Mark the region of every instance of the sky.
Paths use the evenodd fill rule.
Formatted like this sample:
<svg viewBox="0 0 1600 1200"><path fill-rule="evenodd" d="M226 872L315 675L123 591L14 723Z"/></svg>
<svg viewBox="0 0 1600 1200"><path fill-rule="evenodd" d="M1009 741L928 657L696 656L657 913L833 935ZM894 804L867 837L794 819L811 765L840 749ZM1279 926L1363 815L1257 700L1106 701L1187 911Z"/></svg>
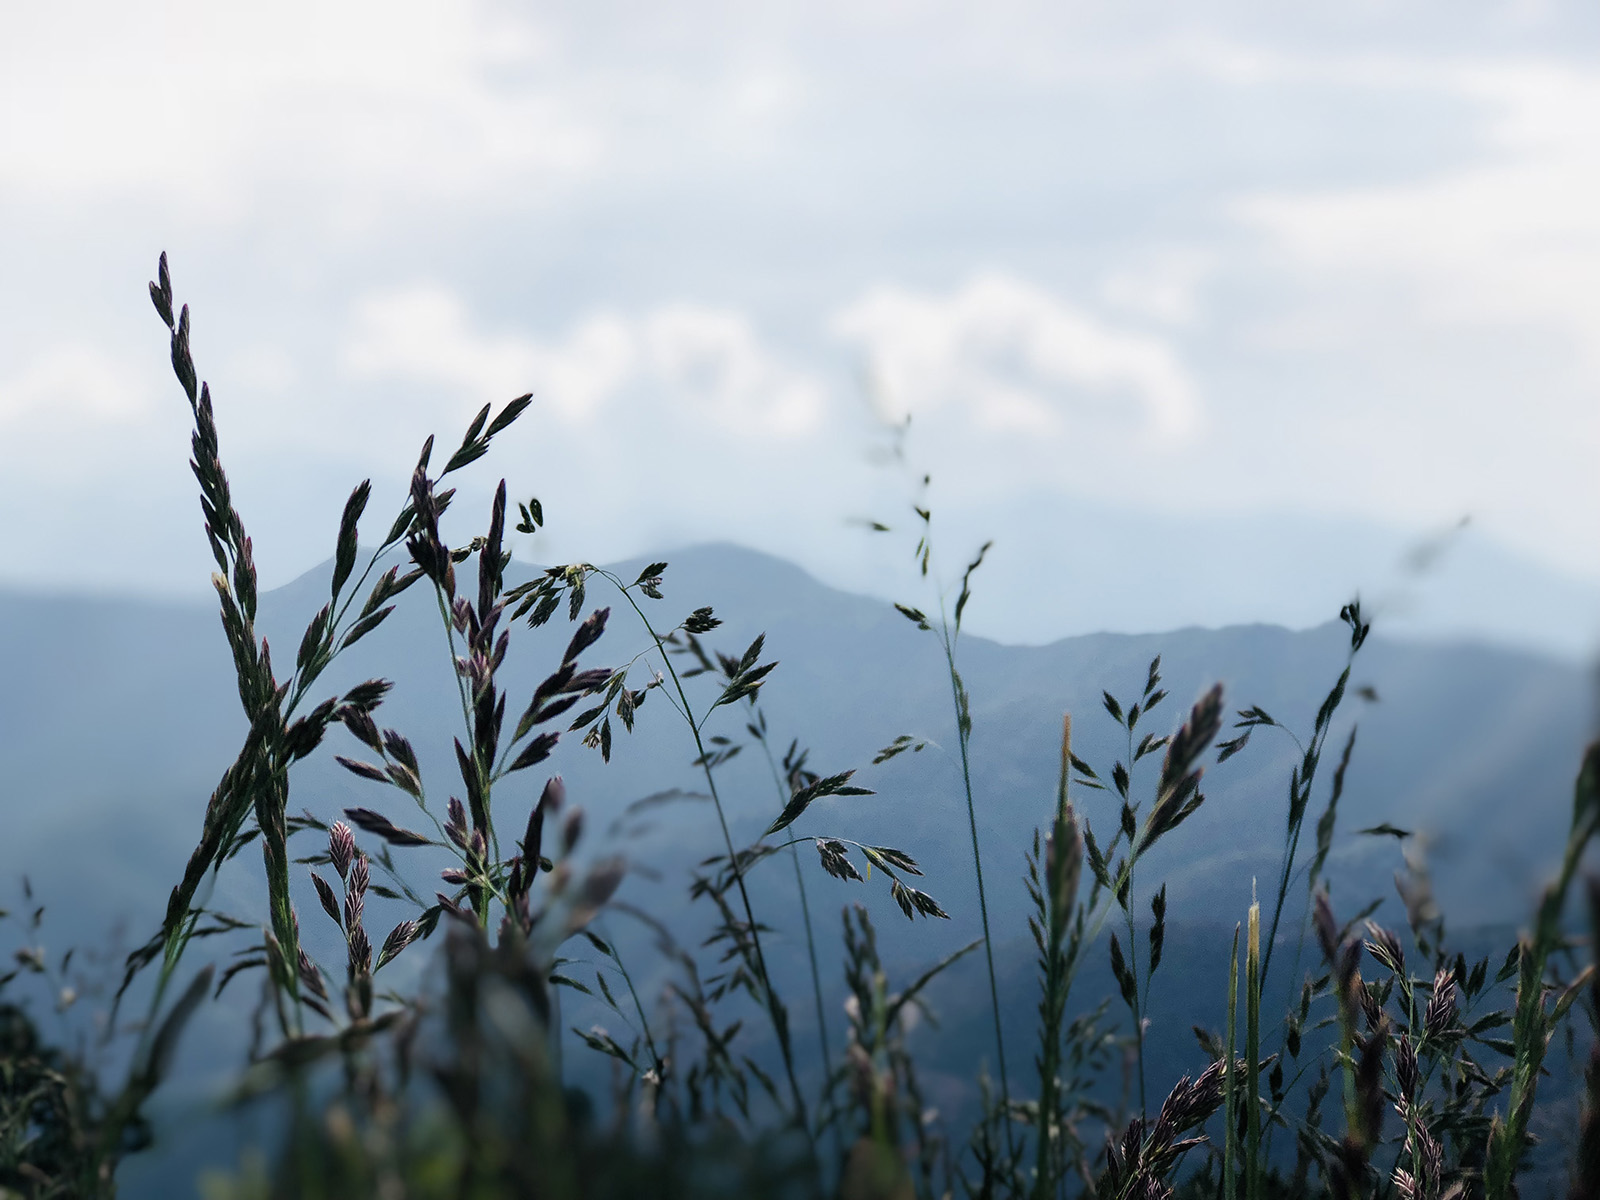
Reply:
<svg viewBox="0 0 1600 1200"><path fill-rule="evenodd" d="M67 1L0 7L0 448L11 496L0 531L0 586L199 596L211 572L187 457L188 419L144 285L167 250L178 298L193 305L195 358L216 399L223 456L267 586L285 582L331 555L342 499L361 478L375 481L367 537L382 536L425 436L453 444L477 408L532 391L535 404L463 486L461 509L480 525L495 481L543 503L548 527L515 547L529 561L607 561L708 540L730 540L794 560L835 585L916 600L906 519L914 497L928 503L946 577L991 537L971 627L1009 640L1250 620L1316 624L1359 588L1405 631L1498 639L1572 657L1600 647L1600 9L1544 3L907 3L902 0L551 4L338 0L250 5Z"/></svg>

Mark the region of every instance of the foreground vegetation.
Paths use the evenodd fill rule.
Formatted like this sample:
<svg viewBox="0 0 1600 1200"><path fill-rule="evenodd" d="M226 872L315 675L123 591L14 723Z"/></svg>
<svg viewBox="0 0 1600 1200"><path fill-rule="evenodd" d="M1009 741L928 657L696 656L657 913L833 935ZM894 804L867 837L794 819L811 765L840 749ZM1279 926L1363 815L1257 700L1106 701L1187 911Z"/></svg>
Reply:
<svg viewBox="0 0 1600 1200"><path fill-rule="evenodd" d="M819 1195L1151 1198L1164 1196L1511 1197L1540 1153L1530 1134L1553 1036L1600 997L1593 967L1574 970L1567 903L1600 818L1600 742L1579 763L1562 869L1515 945L1475 960L1449 938L1419 862L1400 879L1408 928L1394 931L1331 904L1325 878L1356 729L1328 747L1369 627L1357 602L1344 607L1349 658L1299 735L1256 706L1231 708L1218 685L1171 719L1158 658L1135 695L1103 698L1125 752L1096 765L1074 754L1071 716L1063 721L1056 795L1039 798L1040 827L1024 845L981 845L970 761L971 701L959 667L962 623L983 551L943 590L927 505L914 506L914 566L928 601L898 606L944 659L971 842L971 880L923 881L912 847L868 845L814 830L818 799L866 793L849 769L823 773L769 727L759 701L773 668L762 643L719 649L712 608L662 620L662 562L629 580L588 564L562 566L507 588L507 521L529 534L544 522L537 500L512 506L502 480L481 534L452 546L442 524L456 494L446 478L475 464L530 400L480 412L440 469L425 443L406 498L374 554L357 548L371 487L355 487L340 519L328 601L310 619L287 672L256 629L257 583L250 540L229 492L211 398L191 359L189 310L176 307L164 255L150 295L170 334L173 368L194 416L192 446L222 619L250 732L209 800L200 837L155 934L126 958L116 1002L143 1009L124 1082L113 1091L77 1055L44 1042L27 1007L0 1002L0 1186L25 1197L112 1196L123 1159L147 1144L146 1112L193 1014L258 978L270 1034L241 1067L233 1105L267 1105L282 1116L282 1141L212 1189L215 1196L384 1197ZM1145 1016L1167 942L1167 888L1146 878L1149 852L1203 805L1205 764L1245 753L1256 735L1294 738L1280 872L1232 933L1224 1028L1195 1030L1211 1064L1190 1078L1158 1079L1145 1059ZM646 912L673 973L662 995L636 989L641 967L592 928L625 875L620 858L579 863L583 816L557 775L519 809L511 777L547 763L564 734L607 759L654 695L648 718L676 721L710 800L709 857L688 883L687 902L705 910L709 938L687 950ZM318 680L403 602L432 606L453 662L460 715L446 799L405 733L381 724L385 679L326 695ZM908 1035L934 978L969 953L984 964L996 1070L971 1129L952 1129L929 1113ZM947 903L976 901L983 934L908 980L890 980L866 906L843 912L847 1027L832 1032L807 878L818 869L887 893L906 920L941 920ZM1029 1074L1011 1074L1019 1028L1002 1023L985 871L1026 871L1039 989ZM615 1060L615 1093L599 1114L562 1077L558 988L594 992L569 969L574 943L608 962L595 987L631 1035L577 1031L593 1052ZM335 725L364 749L336 761L374 790L373 805L317 814L290 800L290 766L319 750ZM722 796L723 765L745 745L771 763L773 821L754 845L735 842ZM530 697L511 697L497 678L517 632L565 621L571 636ZM1595 1051L1568 1175L1573 1196L1600 1195L1600 1051ZM259 850L265 891L256 913L210 909L211 881ZM805 934L809 994L785 996L767 951L773 928L792 919ZM748 879L787 858L799 895L798 912L762 912ZM301 943L301 912L338 927L342 959L318 963ZM386 966L419 953L437 955L436 983L396 990ZM1073 800L1088 789L1106 792L1118 817L1096 829ZM1108 960L1116 993L1084 996L1084 965ZM411 911L390 929L368 920L370 896ZM22 956L0 987L50 971L44 959ZM810 1005L816 1025L799 1044L790 1004ZM923 746L908 735L883 748L878 765ZM198 951L233 940L228 960Z"/></svg>

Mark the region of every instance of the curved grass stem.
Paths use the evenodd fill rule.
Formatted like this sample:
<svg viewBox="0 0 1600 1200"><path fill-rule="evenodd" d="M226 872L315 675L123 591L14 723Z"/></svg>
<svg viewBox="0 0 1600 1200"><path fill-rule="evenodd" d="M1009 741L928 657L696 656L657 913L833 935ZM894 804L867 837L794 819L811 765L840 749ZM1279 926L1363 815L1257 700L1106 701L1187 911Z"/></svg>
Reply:
<svg viewBox="0 0 1600 1200"><path fill-rule="evenodd" d="M807 1107L796 1076L787 1018L771 982L760 934L731 832L699 724L692 719L688 722L694 738L698 757L716 813L725 848L747 922L758 976L769 1016L779 1043L796 1122L805 1133L815 1154L815 1135L810 1125ZM684 712L692 715L693 711L679 676L665 648L665 642L622 581L608 571L598 570L599 574L615 585L629 604L655 644Z"/></svg>

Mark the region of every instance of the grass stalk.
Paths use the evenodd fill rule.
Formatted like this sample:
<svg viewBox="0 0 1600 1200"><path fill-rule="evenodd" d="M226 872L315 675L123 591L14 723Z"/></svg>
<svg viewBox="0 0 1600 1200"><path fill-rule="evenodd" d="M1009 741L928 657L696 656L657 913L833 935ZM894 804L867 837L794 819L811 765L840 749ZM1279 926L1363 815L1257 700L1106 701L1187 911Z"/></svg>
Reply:
<svg viewBox="0 0 1600 1200"><path fill-rule="evenodd" d="M800 862L797 839L789 843L790 855L798 890L808 955L819 1040L826 1074L833 1061L820 979L820 968L806 886ZM790 789L786 786L763 730L757 738L770 769L779 798L780 808L788 803ZM764 716L759 722L764 727Z"/></svg>
<svg viewBox="0 0 1600 1200"><path fill-rule="evenodd" d="M695 742L697 754L717 816L725 848L747 922L758 974L768 1014L778 1040L796 1122L805 1133L815 1154L815 1135L810 1125L807 1107L797 1079L787 1016L771 982L759 929L747 889L744 870L740 863L702 734L700 721L696 721L683 684L666 650L664 640L621 580L609 572L598 571L621 592L653 641L670 678Z"/></svg>
<svg viewBox="0 0 1600 1200"><path fill-rule="evenodd" d="M1269 972L1285 902L1294 875L1298 849L1317 774L1333 720L1345 696L1354 661L1369 634L1370 624L1364 620L1358 599L1341 608L1340 617L1351 629L1350 646L1346 666L1318 709L1308 746L1302 743L1290 730L1283 728L1301 751L1301 760L1291 777L1288 827L1274 907L1263 960L1263 982ZM1317 827L1317 853L1309 865L1308 894L1315 891L1317 876L1328 853L1337 806L1354 741L1354 729L1337 770L1328 807ZM1279 725L1257 707L1240 722L1248 730L1256 724Z"/></svg>
<svg viewBox="0 0 1600 1200"><path fill-rule="evenodd" d="M1147 1116L1147 1100L1143 1010L1140 997L1138 970L1138 938L1130 906L1124 909L1125 923L1129 941L1127 968L1133 984L1129 1003L1134 1028L1139 1104L1139 1114L1142 1119Z"/></svg>
<svg viewBox="0 0 1600 1200"><path fill-rule="evenodd" d="M1079 941L1069 937L1069 927L1078 913L1077 896L1083 857L1082 839L1069 798L1072 722L1069 714L1064 715L1056 812L1044 863L1044 893L1033 896L1045 926L1043 953L1043 996L1041 1001L1040 1052L1038 1062L1040 1085L1038 1105L1034 1200L1046 1200L1056 1194L1062 1172L1060 1145L1064 1132L1060 1118L1060 1087L1062 1026Z"/></svg>
<svg viewBox="0 0 1600 1200"><path fill-rule="evenodd" d="M1246 1092L1245 1099L1247 1122L1245 1151L1246 1187L1247 1200L1262 1200L1264 1193L1260 1149L1262 1136L1259 1069L1262 962L1260 928L1260 903L1255 901L1249 909L1248 918L1246 976Z"/></svg>
<svg viewBox="0 0 1600 1200"><path fill-rule="evenodd" d="M605 941L605 953L616 966L625 983L647 1047L650 1053L653 1067L660 1073L664 1063L643 1005L635 986L632 974L617 949L615 941L608 937ZM659 1084L656 1094L659 1098Z"/></svg>
<svg viewBox="0 0 1600 1200"><path fill-rule="evenodd" d="M1570 989L1553 1011L1546 1011L1545 974L1550 956L1562 943L1562 918L1566 897L1584 851L1600 826L1600 739L1588 746L1575 786L1571 824L1560 875L1542 897L1533 934L1520 940L1520 968L1513 1027L1514 1056L1511 1089L1505 1113L1497 1118L1490 1131L1484 1177L1487 1200L1507 1200L1516 1194L1514 1179L1528 1142L1527 1130L1544 1057L1557 1022L1574 997Z"/></svg>
<svg viewBox="0 0 1600 1200"><path fill-rule="evenodd" d="M594 717L614 706L631 730L643 692L625 691L627 671L576 672L576 656L602 632L609 609L597 611L571 641L561 669L540 686L520 728L495 766L504 697L493 686L505 643L494 641L503 557L504 484L487 537L480 540L477 614L456 597L454 567L473 551L449 552L436 529L451 493L434 494L426 473L431 438L413 477L413 495L379 552L405 539L418 571L378 581L360 616L345 623L378 557L345 594L357 558L357 523L370 485L357 488L341 523L330 596L302 640L293 671L275 678L266 642L256 631L257 575L217 450L212 404L190 356L188 310L175 317L165 259L150 292L172 336L172 361L194 415L195 464L242 707L251 724L244 746L207 806L204 829L159 932L129 958L127 979L157 965L150 1021L140 1037L126 1087L105 1117L90 1153L99 1156L98 1180L80 1170L78 1194L108 1195L123 1136L168 1068L185 1021L219 993L235 970L267 968L272 982L261 1012L276 1010L284 1044L255 1062L294 1095L291 1154L306 1197L365 1194L338 1176L378 1180L383 1194L412 1188L401 1172L422 1161L387 1135L407 1091L414 1032L410 999L393 991L379 1014L372 1007L372 975L422 931L405 920L389 936L374 967L361 898L381 866L399 891L377 891L430 910L391 865L388 845L428 845L375 810L345 809L367 834L387 844L368 860L347 825L287 815L290 764L313 751L330 725L342 723L382 759L382 766L339 758L353 773L410 793L427 812L411 745L392 730L379 731L370 714L390 685L374 679L327 701L291 725L318 675L392 610L381 606L425 574L433 583L452 658L471 752L456 744L473 820L469 831L461 802L452 797L447 826L428 814L468 869L442 877L462 890L430 909L465 918L449 928L446 1052L427 1064L447 1103L442 1156L424 1174L485 1200L507 1194L717 1194L720 1127L742 1132L727 1105L756 1137L738 1140L759 1159L769 1143L792 1149L810 1192L833 1182L815 1149L824 1123L842 1137L854 1111L865 1126L858 1150L842 1165L841 1194L879 1199L912 1195L911 1155L922 1165L920 1193L940 1195L931 1164L950 1153L922 1093L907 1039L920 992L945 967L976 947L976 940L897 993L891 991L864 907L845 915L850 1053L828 1075L811 1122L798 1080L788 1012L769 971L746 877L761 860L784 847L796 872L818 1021L818 1043L833 1062L808 895L797 846L808 839L821 851L824 869L837 878L861 877L842 865L849 846L891 878L905 914L945 916L926 894L906 888L890 868L920 874L908 854L839 838L772 839L821 795L867 795L846 773L822 779L804 769L804 755L771 753L755 689L775 664L759 665L761 637L741 660L724 659L722 696L698 711L675 667L680 631L707 672L717 669L693 638L718 623L703 609L666 635L657 634L632 591L659 599L657 570L630 584L582 563L516 590L539 607L534 628L550 618L564 585L575 622L582 604L582 579L597 573L618 586L651 642L628 665L659 653L665 672L647 686L688 722L727 853L728 871L696 872L691 898L710 895L719 923L707 946L729 941L709 999L693 954L678 949L655 918L639 914L683 965L688 984L674 993L689 1007L706 1047L703 1062L670 1071L679 1044L670 995L658 1011L659 1044L629 970L612 945L589 934L621 973L632 1007L613 994L607 967L597 986L624 1023L636 1015L654 1070L642 1071L638 1039L626 1050L597 1027L589 1044L634 1067L649 1090L640 1095L640 1121L662 1152L636 1162L646 1182L606 1188L631 1146L580 1120L560 1084L560 995L540 943L583 932L621 879L621 862L578 881L567 865L581 825L574 810L563 825L548 890L537 913L529 892L545 861L544 817L560 809L561 784L550 782L532 814L516 860L499 862L490 788L508 774L544 761L554 731L512 752L532 728L605 689L606 699L565 731L586 726L609 761L611 725ZM1435 1199L1482 1187L1489 1200L1517 1195L1517 1177L1531 1158L1533 1105L1553 1037L1576 1001L1598 981L1587 971L1568 981L1564 907L1588 844L1600 833L1600 742L1586 750L1559 879L1545 892L1531 929L1487 984L1490 961L1444 950L1444 922L1422 877L1400 887L1418 954L1432 963L1433 983L1405 968L1398 937L1371 923L1339 926L1321 883L1355 732L1348 739L1313 839L1301 837L1333 718L1350 679L1349 665L1324 700L1289 779L1289 811L1275 893L1254 893L1246 922L1235 924L1227 989L1227 1030L1220 1041L1197 1029L1213 1062L1160 1103L1160 1038L1150 1040L1158 1113L1147 1111L1144 1015L1165 941L1166 887L1150 900L1154 919L1141 983L1130 885L1142 856L1202 804L1200 763L1221 723L1220 684L1170 739L1147 734L1136 750L1133 730L1160 700L1156 659L1139 704L1104 703L1128 735L1111 780L1123 801L1117 833L1099 845L1071 808L1070 771L1099 788L1095 771L1072 756L1071 717L1064 719L1054 821L1047 840L1035 829L1027 876L1039 955L1037 1142L1027 1178L1027 1135L1011 1097L970 759L971 700L956 663L964 610L982 550L961 579L960 600L940 595L939 621L896 607L941 642L952 696L985 950L1001 1096L992 1096L987 1068L971 1144L982 1195L1054 1200L1079 1171L1089 1194L1117 1200L1198 1190L1182 1166L1220 1108L1223 1130L1219 1159L1223 1200L1307 1195L1312 1162L1320 1163L1325 1189L1340 1200L1372 1195ZM1086 1073L1108 1070L1130 1039L1099 1024L1113 998L1068 1023L1072 983L1117 905L1129 940L1125 961L1117 931L1108 936L1118 985L1133 1016L1141 1113L1112 1130L1099 1182L1091 1180L1083 1126L1119 1124ZM208 907L221 867L255 836L262 837L270 926L215 992L207 966L173 1002L185 949L195 940L265 923L238 921ZM346 885L343 907L322 876L312 873L349 958L344 1015L334 1015L322 971L297 945L297 921L289 904L289 836L314 826L328 831L331 865ZM710 716L717 708L748 699L784 812L754 843L738 851L721 797L717 768L733 755ZM1310 902L1291 969L1298 980L1304 932L1314 924L1331 971L1307 983L1282 1026L1283 1052L1262 1056L1263 998L1289 890L1305 873ZM788 1085L729 1047L749 1007L764 1008L776 1035ZM1600 1178L1600 1050L1592 1058L1575 1194L1593 1194ZM316 1092L300 1069L335 1055L344 1058L345 1116L368 1124L313 1119ZM1283 1100L1319 1062L1324 1068L1308 1088L1291 1181L1269 1180L1274 1129L1294 1137L1297 1118ZM485 431L487 405L440 476L469 464L528 405L516 400ZM1334 980L1338 1024L1301 1057L1313 999ZM0 1095L0 1126L32 1132L49 1117L31 1096ZM1136 763L1167 746L1153 803L1142 813L1129 796ZM1322 1132L1322 1105L1335 1073L1342 1077L1343 1143ZM1238 751L1250 729L1278 723L1258 707L1238 712L1244 734L1223 745L1218 762ZM376 1039L392 1040L396 1054L395 1092L383 1097ZM1509 1012L1472 1012L1472 1003L1518 977ZM1489 1078L1467 1042L1510 1053L1511 1067ZM1396 1099L1406 1128L1402 1139L1381 1137L1383 1112ZM1357 604L1346 605L1352 659L1368 633ZM1358 970L1363 952L1392 975L1368 986ZM494 902L507 910L497 946L483 930ZM18 969L44 971L42 946L18 952ZM749 1081L754 1076L773 1099L752 1116ZM669 1188L686 1152L696 1186ZM537 500L523 507L523 533L543 523ZM711 1007L725 998L740 1011L724 1028ZM929 516L918 549L923 579L929 576ZM848 1109L832 1105L839 1084L852 1084ZM10 1145L0 1146L0 1174L10 1179ZM329 1029L306 1035L302 1022L320 1016ZM1392 1012L1403 1012L1405 1034L1393 1037ZM458 912L461 895L472 894L475 915ZM981 1056L987 1032L961 1048ZM1509 1042L1478 1035L1508 1025ZM1385 824L1365 833L1412 835Z"/></svg>
<svg viewBox="0 0 1600 1200"><path fill-rule="evenodd" d="M1015 1160L1016 1151L1011 1119L1011 1105L1004 1039L980 845L976 821L969 748L971 728L970 701L955 663L954 642L959 633L959 622L954 634L941 602L941 635L950 682L957 727L962 776L979 904L997 1057L1008 1154Z"/></svg>
<svg viewBox="0 0 1600 1200"><path fill-rule="evenodd" d="M1240 927L1236 923L1230 955L1224 1066L1224 1113L1223 1136L1222 1200L1237 1200L1237 1130L1238 1080L1236 1046Z"/></svg>

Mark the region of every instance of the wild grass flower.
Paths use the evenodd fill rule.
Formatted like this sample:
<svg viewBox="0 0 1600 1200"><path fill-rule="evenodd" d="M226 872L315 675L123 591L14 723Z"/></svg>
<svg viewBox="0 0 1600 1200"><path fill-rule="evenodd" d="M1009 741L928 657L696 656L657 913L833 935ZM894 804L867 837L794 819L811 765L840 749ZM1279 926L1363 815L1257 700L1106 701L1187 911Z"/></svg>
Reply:
<svg viewBox="0 0 1600 1200"><path fill-rule="evenodd" d="M1361 910L1341 925L1326 884L1356 729L1345 734L1308 853L1301 848L1332 730L1370 628L1357 602L1340 611L1350 633L1346 663L1302 741L1258 705L1236 710L1233 738L1220 742L1224 694L1212 686L1163 734L1149 716L1166 698L1156 658L1135 697L1101 694L1122 751L1101 773L1074 752L1072 719L1064 719L1054 808L1024 858L1039 990L1036 1097L1011 1091L970 753L973 708L956 652L982 551L968 564L952 607L898 610L940 641L950 686L983 937L948 953L897 991L865 907L844 909L846 1050L835 1060L799 843L810 842L829 876L855 883L876 872L906 918L945 916L908 852L812 830L818 800L871 794L852 771L813 771L797 738L779 759L758 700L777 668L760 637L737 653L714 648L715 613L701 606L670 628L649 616L668 564L652 562L633 581L579 562L507 588L509 491L499 483L484 532L457 546L447 541L448 476L476 462L531 401L481 410L440 471L425 442L397 517L361 571L358 531L372 487L356 485L339 519L328 598L306 626L289 671L259 634L255 555L223 468L210 390L194 366L190 312L177 304L164 256L150 290L193 421L191 444L221 616L249 732L207 804L200 836L155 935L126 960L123 991L154 966L148 1014L122 1090L101 1096L70 1060L42 1045L21 1007L0 1002L0 1184L41 1196L107 1196L190 1017L238 976L258 972L278 1033L241 1079L239 1097L277 1095L293 1110L285 1152L272 1170L228 1185L233 1196L767 1195L942 1196L1145 1198L1211 1192L1218 1166L1222 1197L1394 1194L1407 1200L1511 1197L1532 1153L1531 1124L1551 1041L1580 1000L1600 1004L1593 968L1565 977L1565 899L1600 823L1600 742L1583 756L1561 872L1501 967L1449 937L1414 834L1386 823L1360 833L1398 841L1406 861L1397 883L1413 944ZM1145 1021L1179 901L1140 867L1203 803L1204 755L1225 762L1268 726L1295 739L1277 884L1233 931L1224 1034L1196 1027L1209 1064L1177 1079L1153 1114L1147 1100ZM689 891L715 914L706 944L685 950L655 915L612 901L626 867L616 856L578 866L586 818L554 774L531 803L510 793L505 781L548 760L567 734L609 758L652 695L685 722L719 827L721 850L701 863ZM454 795L430 794L414 742L378 717L392 686L380 677L316 700L320 677L424 583L452 669ZM935 1112L911 1031L935 978L983 944L1000 1093L979 1073L980 1113L965 1139ZM810 1107L750 881L784 849L796 874L821 1054L822 1095ZM560 991L593 996L607 1023L570 1031L617 1067L615 1119L599 1126L562 1077ZM324 817L289 809L289 770L342 727L352 740L334 760L381 798ZM736 845L723 802L724 766L752 742L765 753L779 803L761 838ZM572 633L512 724L504 670L517 625L544 626L564 613ZM1268 981L1292 884L1304 874L1307 906L1294 952L1313 930L1326 967L1289 984L1281 1022L1268 1009ZM672 977L658 1000L642 995L627 957L595 923L607 908L650 929ZM253 921L212 910L206 888L251 841L261 844L264 893ZM586 587L599 580L635 615L649 644L615 668L588 665L610 628L611 608L588 609ZM1591 1052L1572 1195L1600 1191L1600 1058ZM378 992L375 977L443 928L436 988ZM295 900L312 898L339 931L339 963L318 963L302 937ZM1138 1111L1114 1113L1095 1088L1123 1046L1138 1074ZM777 1042L782 1079L745 1050L738 996L760 1007ZM1082 997L1082 967L1103 933L1116 996ZM208 964L176 990L190 948L231 938L237 950L224 972ZM50 971L43 949L28 943L0 987ZM919 504L918 574L936 580L929 510ZM330 1101L310 1101L309 1072L342 1067ZM1074 795L1099 789L1114 799L1109 830ZM412 869L421 847L453 859L425 884ZM875 756L874 768L930 744L904 734ZM1343 1130L1324 1131L1321 1109L1338 1077ZM544 524L541 504L517 503L522 533ZM830 1129L839 1139L833 1164L816 1153L814 1138ZM290 842L309 833L316 851L291 861ZM1131 1024L1123 1035L1107 1015L1119 997Z"/></svg>

